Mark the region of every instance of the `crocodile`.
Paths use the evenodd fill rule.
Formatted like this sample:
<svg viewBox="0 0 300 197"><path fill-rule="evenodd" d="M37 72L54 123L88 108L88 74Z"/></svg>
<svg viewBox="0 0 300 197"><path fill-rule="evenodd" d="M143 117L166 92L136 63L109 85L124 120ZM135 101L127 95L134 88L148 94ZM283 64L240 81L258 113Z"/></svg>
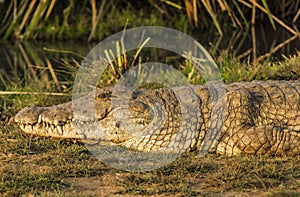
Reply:
<svg viewBox="0 0 300 197"><path fill-rule="evenodd" d="M125 90L121 91L113 87L98 89L86 96L69 102L49 107L27 106L16 114L14 119L23 131L29 134L59 138L70 138L95 143L105 142L139 151L188 151L205 150L227 155L251 154L260 155L300 155L300 81L270 81L237 82L226 85L216 85L209 83L202 85L167 87L152 89Z"/></svg>

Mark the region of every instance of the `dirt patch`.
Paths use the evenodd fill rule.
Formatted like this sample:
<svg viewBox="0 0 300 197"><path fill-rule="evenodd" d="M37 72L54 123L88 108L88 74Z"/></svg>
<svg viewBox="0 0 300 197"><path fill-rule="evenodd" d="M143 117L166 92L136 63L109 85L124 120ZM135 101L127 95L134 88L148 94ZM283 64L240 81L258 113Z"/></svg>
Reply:
<svg viewBox="0 0 300 197"><path fill-rule="evenodd" d="M300 194L300 156L292 157L241 156L237 157L231 157L209 154L204 157L199 157L196 153L184 154L179 158L165 167L148 172L126 172L118 170L106 165L91 155L83 144L57 140L49 138L33 138L23 134L18 130L11 130L7 132L3 129L0 133L0 196L116 196L231 196L296 196Z"/></svg>

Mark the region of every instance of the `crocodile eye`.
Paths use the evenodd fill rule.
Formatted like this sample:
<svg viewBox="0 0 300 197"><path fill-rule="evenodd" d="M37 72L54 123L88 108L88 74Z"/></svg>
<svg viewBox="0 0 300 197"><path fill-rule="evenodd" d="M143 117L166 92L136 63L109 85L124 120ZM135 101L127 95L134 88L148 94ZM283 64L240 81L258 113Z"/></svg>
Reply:
<svg viewBox="0 0 300 197"><path fill-rule="evenodd" d="M110 98L110 94L104 93L100 94L98 94L97 97L99 99Z"/></svg>
<svg viewBox="0 0 300 197"><path fill-rule="evenodd" d="M135 90L132 94L132 99L137 99L139 95L140 96L142 93L142 91L141 90Z"/></svg>
<svg viewBox="0 0 300 197"><path fill-rule="evenodd" d="M121 122L119 121L117 122L116 123L116 127L119 128L121 127Z"/></svg>

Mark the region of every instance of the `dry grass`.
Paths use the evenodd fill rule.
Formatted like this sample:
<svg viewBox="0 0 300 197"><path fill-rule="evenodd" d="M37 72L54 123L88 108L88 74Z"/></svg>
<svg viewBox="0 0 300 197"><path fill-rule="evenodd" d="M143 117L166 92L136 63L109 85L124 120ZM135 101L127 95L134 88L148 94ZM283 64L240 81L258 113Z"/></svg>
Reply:
<svg viewBox="0 0 300 197"><path fill-rule="evenodd" d="M109 1L101 1L92 0L78 1L70 0L63 3L53 0L38 1L14 0L0 4L0 17L1 25L0 34L4 40L15 39L19 40L44 39L60 40L79 39L90 41L97 40L102 40L104 37L121 30L126 21L130 20L130 27L147 25L166 26L174 28L184 32L215 31L216 36L222 40L223 35L229 31L238 30L251 37L253 45L240 56L250 56L252 60L255 64L269 57L278 50L299 38L299 31L297 26L300 14L299 8L300 2L292 0L277 0L271 3L266 0L259 1L253 0L182 0L173 1L163 0L150 0L137 3L129 0L119 1L115 2ZM257 32L257 23L270 23L274 30L282 28L292 35L280 43L273 43L277 46L271 47L268 51L261 55L258 48L259 42L257 38L260 36ZM234 36L230 39L235 39L242 44L241 40L237 40L237 36ZM230 42L227 46L232 46Z"/></svg>
<svg viewBox="0 0 300 197"><path fill-rule="evenodd" d="M0 131L0 178L0 195L5 196L33 195L44 196L112 196L121 195L130 196L134 195L143 196L215 196L226 195L230 196L239 195L249 196L253 195L260 196L296 196L300 194L300 157L280 157L246 156L230 157L211 154L201 158L195 153L185 154L180 158L166 167L149 172L137 173L120 171L107 166L90 154L84 145L70 141L63 141L24 135L18 128L7 126Z"/></svg>
<svg viewBox="0 0 300 197"><path fill-rule="evenodd" d="M300 157L279 157L249 156L229 157L212 154L200 158L196 153L186 154L168 166L150 172L136 173L120 171L107 166L90 154L83 144L69 140L57 140L26 135L17 126L0 127L0 195L7 196L33 195L38 196L111 196L121 195L130 196L134 195L163 196L221 196L226 195L230 196L239 195L249 196L253 195L260 196L300 196ZM299 79L299 54L278 63L266 62L258 65L240 64L236 60L228 59L219 60L221 73L226 82L259 79ZM29 62L25 68L26 81L18 82L2 80L5 91L20 93L26 91L41 92L45 89L50 92L55 92L62 83L57 76L57 71L48 65L46 61L33 68L30 60L33 54L21 53L23 59ZM7 112L15 113L23 107L31 103L46 105L62 102L70 98L57 98L44 95L24 95L2 94L0 100L2 106L8 105ZM184 65L182 70L192 83L197 83L201 81L200 77L190 65ZM116 60L113 65L113 69L120 69L116 73L129 69L124 62ZM113 70L111 66L106 81L117 80L113 74ZM56 83L49 83L49 77L57 79Z"/></svg>

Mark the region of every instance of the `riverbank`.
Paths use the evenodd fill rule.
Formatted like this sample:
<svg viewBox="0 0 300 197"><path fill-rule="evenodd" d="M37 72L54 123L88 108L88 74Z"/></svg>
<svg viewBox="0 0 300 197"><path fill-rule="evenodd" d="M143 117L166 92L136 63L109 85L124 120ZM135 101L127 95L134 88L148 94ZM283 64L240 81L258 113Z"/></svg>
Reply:
<svg viewBox="0 0 300 197"><path fill-rule="evenodd" d="M21 67L17 64L13 64L9 68L10 72L2 71L0 85L2 92L0 96L1 105L0 106L1 111L7 112L13 114L25 106L30 104L45 105L50 105L61 102L66 101L71 99L72 86L75 79L76 73L80 65L81 59L66 57L59 60L54 58L55 63L59 62L58 66L50 63L54 60L42 55L36 59L37 64L34 65L30 64ZM238 81L267 80L295 80L300 79L300 55L299 51L296 55L285 57L280 61L273 61L267 60L257 64L253 64L246 61L242 62L231 56L224 55L219 57L216 61L221 76L224 83L230 83ZM130 69L129 62L125 68L122 62L119 66L117 60L112 63L117 70L112 71L109 67L100 79L100 87L110 86L118 83L119 76L115 73L122 73ZM185 76L190 84L201 84L205 83L199 71L187 62L183 61L179 65L177 69ZM31 59L30 52L27 57ZM27 92L26 95L22 93Z"/></svg>
<svg viewBox="0 0 300 197"><path fill-rule="evenodd" d="M82 143L69 140L63 140L25 135L17 126L9 125L0 128L0 194L4 196L118 196L146 196L189 196L204 195L213 196L217 195L274 196L297 196L300 192L300 156L291 157L249 156L230 157L211 154L201 157L195 153L183 154L179 159L165 167L149 172L136 173L117 170L106 165L94 157ZM300 58L299 54L288 58L283 61L274 63L269 61L254 66L246 63L240 64L237 60L226 57L218 60L223 78L227 82L260 79L300 79ZM2 109L8 112L14 113L29 104L50 105L63 102L71 98L71 89L60 92L67 95L61 96L43 94L50 79L36 74L36 78L32 77L19 81L6 81L6 91L13 92L28 92L28 95L12 94L4 94L0 96ZM190 75L192 83L200 79L198 75L190 71L184 74ZM58 93L57 87L53 83L46 92ZM34 94L29 92L39 92L42 94Z"/></svg>
<svg viewBox="0 0 300 197"><path fill-rule="evenodd" d="M51 0L39 1L35 0L29 1L24 0L12 1L6 0L0 3L1 38L0 51L3 57L0 67L0 111L12 115L28 105L50 106L71 100L74 80L82 61L89 51L101 40L115 33L131 27L150 25L166 26L189 34L202 43L218 65L222 80L226 83L257 80L300 80L300 58L299 37L293 25L299 22L299 1L285 0L280 3L271 3L252 1L220 1L153 1L135 1L125 0L117 1L75 0L61 1ZM230 157L211 154L201 157L196 153L183 154L179 159L165 167L149 172L136 173L121 171L106 165L94 157L82 143L76 141L55 139L24 134L16 125L0 125L0 196L148 196L300 196L300 156L290 157L248 156ZM111 63L97 85L104 87L117 84L122 75L133 66L154 60L164 62L180 71L190 84L201 84L205 82L201 74L188 62L165 52L155 50L138 53L134 51L121 59L117 59Z"/></svg>

